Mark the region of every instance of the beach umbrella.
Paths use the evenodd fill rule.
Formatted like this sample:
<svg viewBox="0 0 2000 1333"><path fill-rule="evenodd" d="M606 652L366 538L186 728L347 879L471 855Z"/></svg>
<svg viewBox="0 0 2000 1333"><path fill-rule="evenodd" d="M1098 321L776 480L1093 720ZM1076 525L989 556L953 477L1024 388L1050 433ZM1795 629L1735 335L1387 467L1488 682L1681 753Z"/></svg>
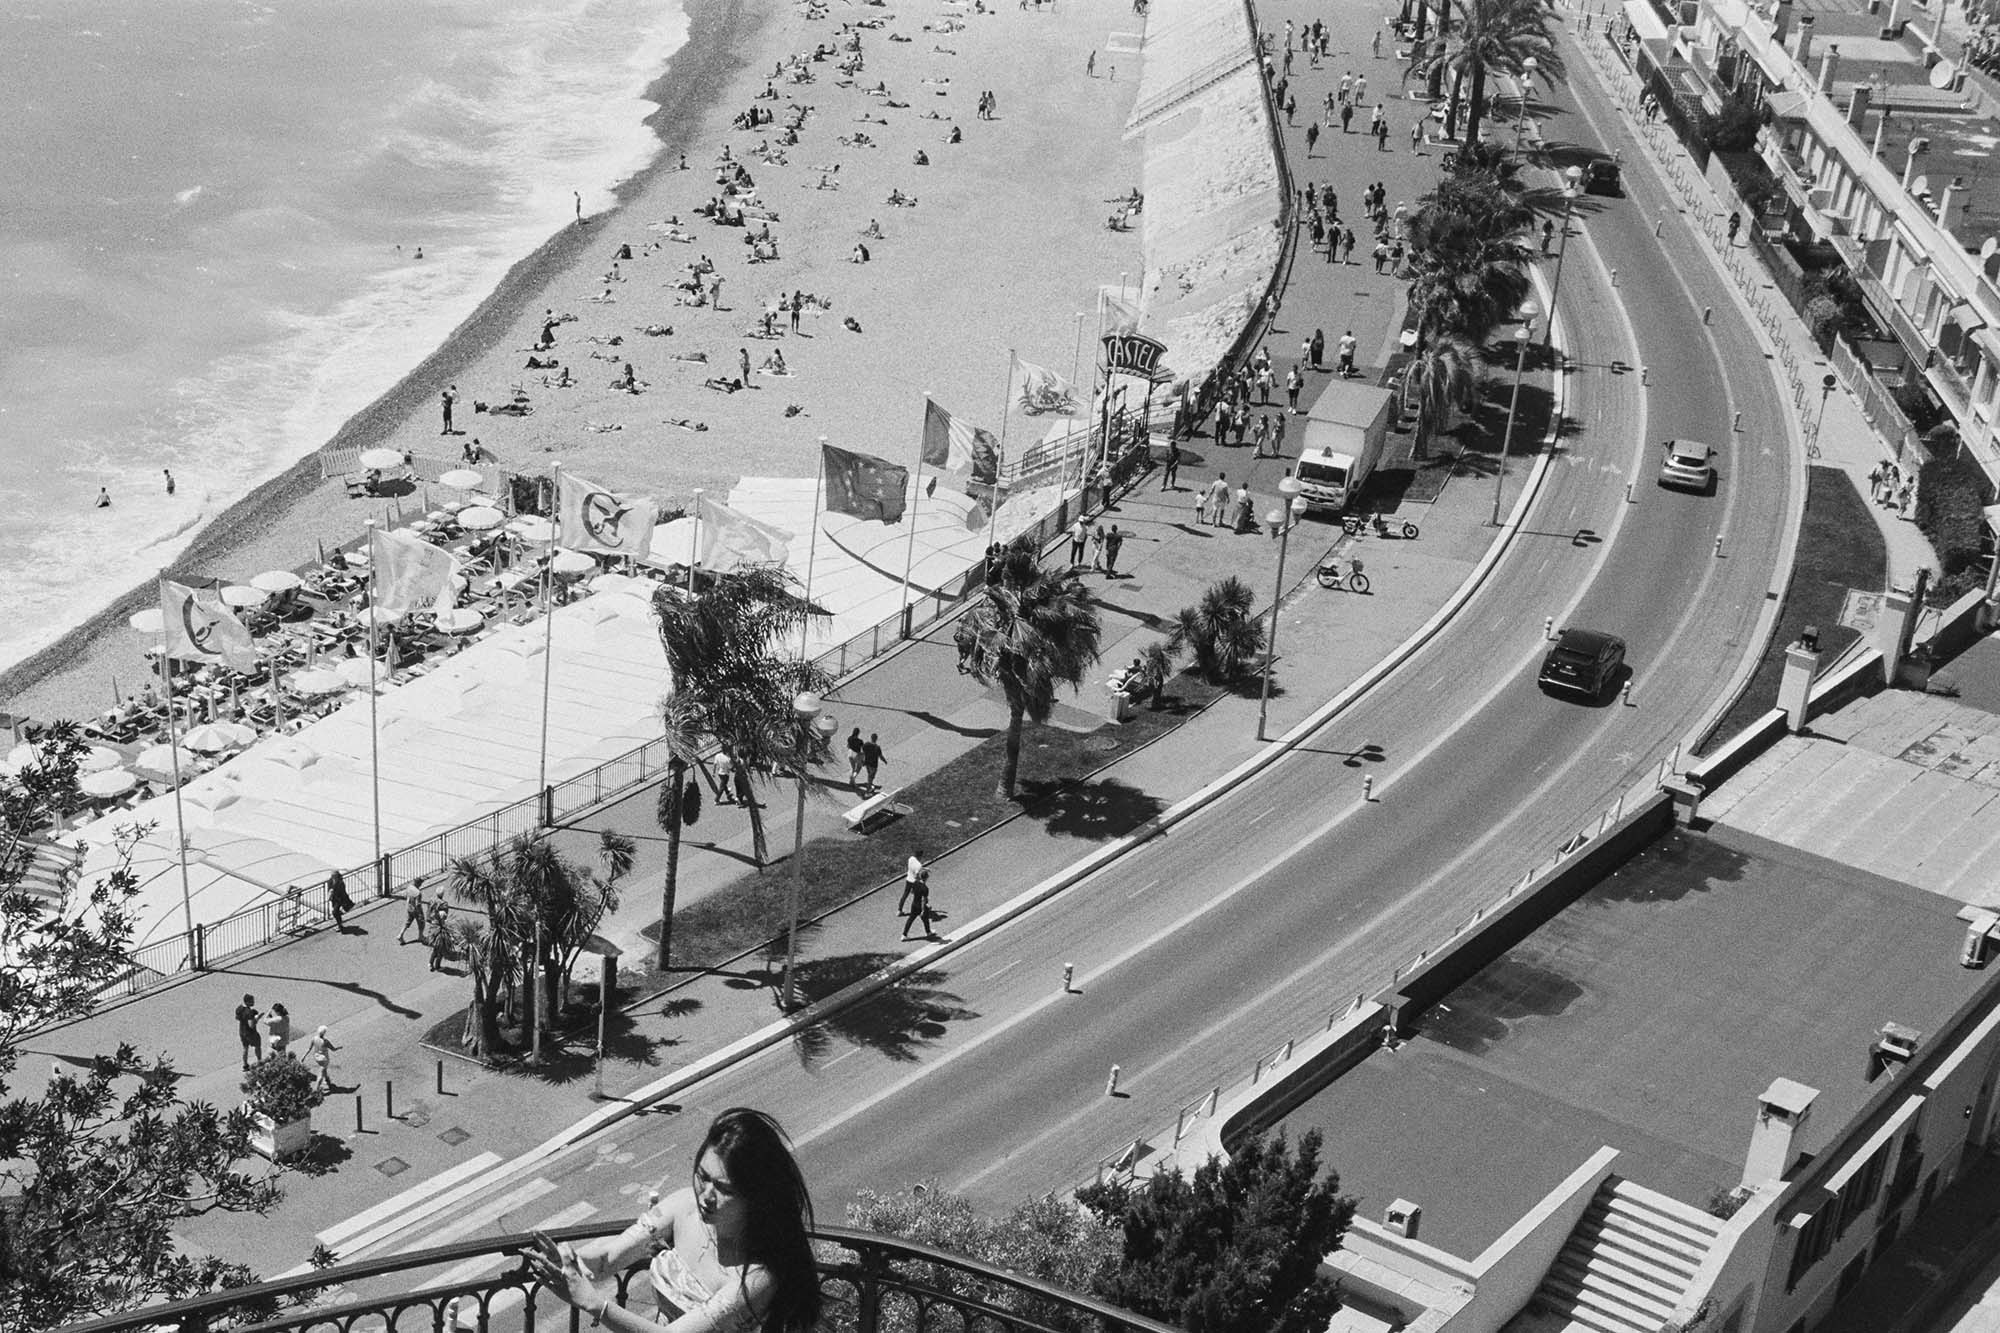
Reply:
<svg viewBox="0 0 2000 1333"><path fill-rule="evenodd" d="M143 609L128 617L128 623L132 629L140 633L157 635L162 632L164 623L161 610L156 606Z"/></svg>
<svg viewBox="0 0 2000 1333"><path fill-rule="evenodd" d="M484 482L484 475L475 470L466 468L460 468L446 471L440 479L442 485L459 490L471 490L479 488Z"/></svg>
<svg viewBox="0 0 2000 1333"><path fill-rule="evenodd" d="M303 585L303 581L296 573L286 570L273 570L261 573L250 580L250 586L274 594L295 590Z"/></svg>
<svg viewBox="0 0 2000 1333"><path fill-rule="evenodd" d="M87 795L100 798L114 797L128 792L138 785L138 777L126 768L116 767L83 775L78 781L78 789Z"/></svg>
<svg viewBox="0 0 2000 1333"><path fill-rule="evenodd" d="M217 752L250 744L258 737L255 730L242 724L230 722L216 722L196 727L182 737L182 744L191 749L206 752Z"/></svg>
<svg viewBox="0 0 2000 1333"><path fill-rule="evenodd" d="M249 585L231 585L223 588L220 594L221 599L226 605L236 608L247 608L261 605L268 600L270 594L259 588Z"/></svg>
<svg viewBox="0 0 2000 1333"><path fill-rule="evenodd" d="M378 470L386 470L402 466L404 461L402 453L396 449L384 447L367 449L361 453L358 461L363 469Z"/></svg>
<svg viewBox="0 0 2000 1333"><path fill-rule="evenodd" d="M484 618L477 610L470 608L451 608L437 614L435 621L436 627L442 632L455 635L474 632L483 626Z"/></svg>
<svg viewBox="0 0 2000 1333"><path fill-rule="evenodd" d="M87 773L105 771L123 765L125 761L125 756L118 751L105 746L92 744L84 750L79 760L78 769L79 773Z"/></svg>
<svg viewBox="0 0 2000 1333"><path fill-rule="evenodd" d="M408 612L401 610L391 611L379 606L370 606L359 615L369 623L378 627L388 627L400 623Z"/></svg>
<svg viewBox="0 0 2000 1333"><path fill-rule="evenodd" d="M158 774L169 775L175 771L176 758L181 769L193 768L199 757L184 747L177 747L164 744L156 744L140 751L133 761L133 766Z"/></svg>
<svg viewBox="0 0 2000 1333"><path fill-rule="evenodd" d="M457 515L457 521L460 527L473 531L487 531L498 527L506 522L505 515L493 507L482 505L471 505L460 510Z"/></svg>
<svg viewBox="0 0 2000 1333"><path fill-rule="evenodd" d="M315 697L335 693L344 688L342 681L331 669L315 667L293 673L287 680L287 687L296 693L306 697Z"/></svg>
<svg viewBox="0 0 2000 1333"><path fill-rule="evenodd" d="M567 549L557 551L551 566L557 574L568 575L578 575L597 569L596 559L584 552Z"/></svg>
<svg viewBox="0 0 2000 1333"><path fill-rule="evenodd" d="M241 794L232 786L220 781L211 781L205 783L182 787L181 801L200 809L212 813L236 802Z"/></svg>
<svg viewBox="0 0 2000 1333"><path fill-rule="evenodd" d="M547 543L553 535L554 529L548 519L531 515L524 515L515 518L507 523L507 530L526 541L534 543Z"/></svg>
<svg viewBox="0 0 2000 1333"><path fill-rule="evenodd" d="M334 673L346 686L354 688L367 688L371 685L372 670L370 661L365 658L343 659L334 669Z"/></svg>
<svg viewBox="0 0 2000 1333"><path fill-rule="evenodd" d="M318 762L320 757L319 753L306 743L290 737L282 737L257 746L252 756L295 770L302 769Z"/></svg>

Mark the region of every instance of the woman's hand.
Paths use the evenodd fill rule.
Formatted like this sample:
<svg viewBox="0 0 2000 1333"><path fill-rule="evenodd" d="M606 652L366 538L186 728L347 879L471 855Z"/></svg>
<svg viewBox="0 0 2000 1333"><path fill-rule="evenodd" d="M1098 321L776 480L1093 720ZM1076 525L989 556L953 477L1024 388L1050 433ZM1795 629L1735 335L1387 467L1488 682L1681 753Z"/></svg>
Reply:
<svg viewBox="0 0 2000 1333"><path fill-rule="evenodd" d="M559 1245L546 1236L538 1236L526 1257L530 1266L554 1294L572 1306L594 1312L601 1310L605 1303L615 1301L617 1296L616 1276L595 1277L587 1261L570 1244Z"/></svg>

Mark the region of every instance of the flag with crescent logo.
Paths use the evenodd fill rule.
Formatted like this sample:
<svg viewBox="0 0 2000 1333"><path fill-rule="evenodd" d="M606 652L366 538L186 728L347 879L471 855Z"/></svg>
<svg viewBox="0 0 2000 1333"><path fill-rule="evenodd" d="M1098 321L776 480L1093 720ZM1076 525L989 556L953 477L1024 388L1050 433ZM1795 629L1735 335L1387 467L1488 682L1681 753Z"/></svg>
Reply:
<svg viewBox="0 0 2000 1333"><path fill-rule="evenodd" d="M439 611L450 608L453 598L448 584L459 563L452 553L403 530L371 530L369 551L372 574L371 605L383 615L393 617L416 611Z"/></svg>
<svg viewBox="0 0 2000 1333"><path fill-rule="evenodd" d="M909 470L870 455L822 445L825 509L863 519L892 524L900 522L904 512L908 487Z"/></svg>
<svg viewBox="0 0 2000 1333"><path fill-rule="evenodd" d="M649 552L658 509L651 497L619 495L581 477L565 472L560 474L558 493L559 543L574 550L644 558Z"/></svg>
<svg viewBox="0 0 2000 1333"><path fill-rule="evenodd" d="M220 590L213 586L197 588L161 578L159 594L167 655L172 659L224 666L234 671L250 671L260 663L248 628L221 599Z"/></svg>
<svg viewBox="0 0 2000 1333"><path fill-rule="evenodd" d="M749 566L785 564L794 533L763 522L701 494L697 499L697 518L699 525L697 560L700 567L712 573L732 573Z"/></svg>
<svg viewBox="0 0 2000 1333"><path fill-rule="evenodd" d="M973 468L985 460L997 469L998 443L992 432L957 417L935 402L927 398L921 457L924 465L954 472Z"/></svg>

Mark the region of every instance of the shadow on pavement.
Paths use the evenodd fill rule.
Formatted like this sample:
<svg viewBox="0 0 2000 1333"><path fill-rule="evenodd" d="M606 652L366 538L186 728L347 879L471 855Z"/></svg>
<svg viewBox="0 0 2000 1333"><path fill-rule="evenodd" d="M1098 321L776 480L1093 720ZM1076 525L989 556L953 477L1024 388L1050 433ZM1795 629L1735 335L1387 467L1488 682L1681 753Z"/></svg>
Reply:
<svg viewBox="0 0 2000 1333"><path fill-rule="evenodd" d="M1104 779L1071 785L1055 782L1024 780L1020 786L1027 817L1040 820L1050 835L1101 841L1121 836L1158 816L1165 806L1162 800L1116 779Z"/></svg>
<svg viewBox="0 0 2000 1333"><path fill-rule="evenodd" d="M863 1003L848 1008L794 1034L793 1043L803 1065L810 1067L826 1060L838 1042L865 1047L900 1063L914 1063L926 1049L946 1036L950 1022L976 1019L979 1012L964 1007L958 996L937 988L946 974L935 969L913 973ZM794 981L802 1003L815 1003L893 964L902 955L886 951L842 955L827 959L799 960Z"/></svg>

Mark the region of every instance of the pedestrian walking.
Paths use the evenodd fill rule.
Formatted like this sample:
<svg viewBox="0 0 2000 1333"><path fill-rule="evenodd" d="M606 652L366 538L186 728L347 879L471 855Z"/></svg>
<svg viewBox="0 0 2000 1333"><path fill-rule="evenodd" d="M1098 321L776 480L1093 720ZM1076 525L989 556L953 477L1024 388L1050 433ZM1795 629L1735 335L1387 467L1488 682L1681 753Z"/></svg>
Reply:
<svg viewBox="0 0 2000 1333"><path fill-rule="evenodd" d="M326 886L329 910L335 921L337 930L345 933L344 914L353 909L354 905L345 887L344 877L337 867L329 875Z"/></svg>
<svg viewBox="0 0 2000 1333"><path fill-rule="evenodd" d="M1540 230L1540 252L1545 255L1549 253L1554 233L1554 221L1545 219Z"/></svg>
<svg viewBox="0 0 2000 1333"><path fill-rule="evenodd" d="M879 735L872 732L863 746L862 757L865 782L864 793L871 796L878 790L877 777L880 766L886 762L886 755L879 741Z"/></svg>
<svg viewBox="0 0 2000 1333"><path fill-rule="evenodd" d="M1095 77L1095 52L1093 49L1088 56L1086 64L1086 73L1088 77Z"/></svg>
<svg viewBox="0 0 2000 1333"><path fill-rule="evenodd" d="M1300 411L1299 402L1304 380L1298 366L1294 365L1287 371L1287 394L1289 411L1294 414Z"/></svg>
<svg viewBox="0 0 2000 1333"><path fill-rule="evenodd" d="M733 779L735 762L731 752L724 748L717 756L714 767L714 772L717 791L716 800L718 805L733 804Z"/></svg>
<svg viewBox="0 0 2000 1333"><path fill-rule="evenodd" d="M262 1013L257 1009L253 994L246 993L235 1011L242 1056L242 1067L247 1070L253 1063L260 1063L263 1058L263 1046L261 1028Z"/></svg>
<svg viewBox="0 0 2000 1333"><path fill-rule="evenodd" d="M1256 526L1253 511L1253 502L1246 483L1238 487L1230 513L1228 526L1236 533L1240 534L1254 531Z"/></svg>
<svg viewBox="0 0 2000 1333"><path fill-rule="evenodd" d="M1229 494L1229 489L1226 479L1226 474L1219 474L1204 493L1204 510L1203 521L1210 526L1219 526L1223 523Z"/></svg>
<svg viewBox="0 0 2000 1333"><path fill-rule="evenodd" d="M420 880L411 890L406 899L406 913L398 939L399 945L405 944L411 928L415 928L418 944L426 943L426 910Z"/></svg>
<svg viewBox="0 0 2000 1333"><path fill-rule="evenodd" d="M1915 485L1913 480L1905 479L1899 486L1896 496L1896 508L1898 517L1906 520L1910 518L1915 495Z"/></svg>
<svg viewBox="0 0 2000 1333"><path fill-rule="evenodd" d="M1351 255L1356 243L1356 234L1350 225L1343 228L1342 247L1342 257L1343 263L1352 264Z"/></svg>
<svg viewBox="0 0 2000 1333"><path fill-rule="evenodd" d="M1308 157L1312 156L1315 150L1320 130L1318 121L1314 120L1308 124L1305 137Z"/></svg>
<svg viewBox="0 0 2000 1333"><path fill-rule="evenodd" d="M1224 397L1217 406L1215 436L1218 444L1223 443L1231 428L1234 411L1233 403L1229 397Z"/></svg>
<svg viewBox="0 0 2000 1333"><path fill-rule="evenodd" d="M1286 417L1280 415L1275 422L1272 444L1272 456L1278 458L1284 458L1283 448L1288 422Z"/></svg>
<svg viewBox="0 0 2000 1333"><path fill-rule="evenodd" d="M1344 332L1337 344L1337 359L1338 373L1344 378L1352 377L1356 373L1355 364L1355 356L1358 344L1350 329Z"/></svg>
<svg viewBox="0 0 2000 1333"><path fill-rule="evenodd" d="M1418 155L1422 155L1422 145L1424 141L1424 120L1419 116L1412 121L1410 135L1412 152Z"/></svg>
<svg viewBox="0 0 2000 1333"><path fill-rule="evenodd" d="M1274 378L1271 366L1267 363L1257 369L1257 384L1260 405L1269 406L1271 392L1274 386Z"/></svg>
<svg viewBox="0 0 2000 1333"><path fill-rule="evenodd" d="M277 1058L287 1054L291 1033L291 1020L286 1006L281 1001L273 1004L270 1011L264 1018L271 1058Z"/></svg>
<svg viewBox="0 0 2000 1333"><path fill-rule="evenodd" d="M1178 470L1183 456L1177 439L1170 439L1162 474L1162 491L1178 490Z"/></svg>
<svg viewBox="0 0 2000 1333"><path fill-rule="evenodd" d="M1092 532L1090 565L1093 571L1102 571L1104 567L1104 553L1105 529L1101 527L1094 527Z"/></svg>
<svg viewBox="0 0 2000 1333"><path fill-rule="evenodd" d="M173 496L177 489L177 484L170 469L163 469L165 493L169 496Z"/></svg>
<svg viewBox="0 0 2000 1333"><path fill-rule="evenodd" d="M1090 523L1087 516L1080 516L1072 526L1069 534L1070 540L1068 564L1073 569L1082 565L1088 545L1090 529Z"/></svg>
<svg viewBox="0 0 2000 1333"><path fill-rule="evenodd" d="M850 786L858 791L861 785L864 743L862 739L860 728L855 726L846 741L850 770Z"/></svg>
<svg viewBox="0 0 2000 1333"><path fill-rule="evenodd" d="M1378 143L1378 152L1386 152L1389 133L1389 126L1387 121L1385 117L1375 124L1375 133Z"/></svg>
<svg viewBox="0 0 2000 1333"><path fill-rule="evenodd" d="M458 392L454 383L441 392L442 429L441 434L448 436L454 434L453 411Z"/></svg>
<svg viewBox="0 0 2000 1333"><path fill-rule="evenodd" d="M1316 329L1310 341L1309 361L1312 368L1317 371L1324 371L1323 360L1323 355L1325 344L1323 329Z"/></svg>
<svg viewBox="0 0 2000 1333"><path fill-rule="evenodd" d="M435 972L444 971L443 963L450 955L450 942L445 932L439 930L434 932L430 942L429 963L429 970Z"/></svg>
<svg viewBox="0 0 2000 1333"><path fill-rule="evenodd" d="M1104 543L1105 571L1108 580L1117 578L1116 565L1126 535L1113 523L1105 535Z"/></svg>
<svg viewBox="0 0 2000 1333"><path fill-rule="evenodd" d="M906 880L903 910L902 938L907 941L910 937L910 926L922 922L925 939L935 939L933 927L934 915L930 905L930 892L928 884L929 870L924 866L914 880Z"/></svg>
<svg viewBox="0 0 2000 1333"><path fill-rule="evenodd" d="M920 886L926 883L929 871L920 856L921 846L912 848L906 862L906 871L903 888L896 911L899 916L905 915L911 900L916 894Z"/></svg>
<svg viewBox="0 0 2000 1333"><path fill-rule="evenodd" d="M433 936L433 947L446 943L449 932L449 911L442 890L431 902L429 926Z"/></svg>
<svg viewBox="0 0 2000 1333"><path fill-rule="evenodd" d="M1371 57L1379 59L1381 55L1381 32L1378 28L1373 34L1371 40Z"/></svg>
<svg viewBox="0 0 2000 1333"><path fill-rule="evenodd" d="M1352 89L1352 101L1354 105L1359 106L1365 103L1365 96L1367 81L1365 73L1356 74L1355 82Z"/></svg>
<svg viewBox="0 0 2000 1333"><path fill-rule="evenodd" d="M1339 111L1339 117L1343 134L1351 133L1351 122L1354 111L1353 105L1343 99Z"/></svg>
<svg viewBox="0 0 2000 1333"><path fill-rule="evenodd" d="M306 1046L306 1063L317 1070L319 1088L326 1093L334 1090L334 1085L330 1077L330 1055L339 1048L330 1040L328 1025L319 1025Z"/></svg>
<svg viewBox="0 0 2000 1333"><path fill-rule="evenodd" d="M1265 446L1269 436L1270 420L1269 415L1260 415L1257 424L1253 457L1259 460L1265 456Z"/></svg>
<svg viewBox="0 0 2000 1333"><path fill-rule="evenodd" d="M1728 241L1733 246L1736 242L1742 222L1742 217L1740 211L1732 211L1728 219L1727 228Z"/></svg>

